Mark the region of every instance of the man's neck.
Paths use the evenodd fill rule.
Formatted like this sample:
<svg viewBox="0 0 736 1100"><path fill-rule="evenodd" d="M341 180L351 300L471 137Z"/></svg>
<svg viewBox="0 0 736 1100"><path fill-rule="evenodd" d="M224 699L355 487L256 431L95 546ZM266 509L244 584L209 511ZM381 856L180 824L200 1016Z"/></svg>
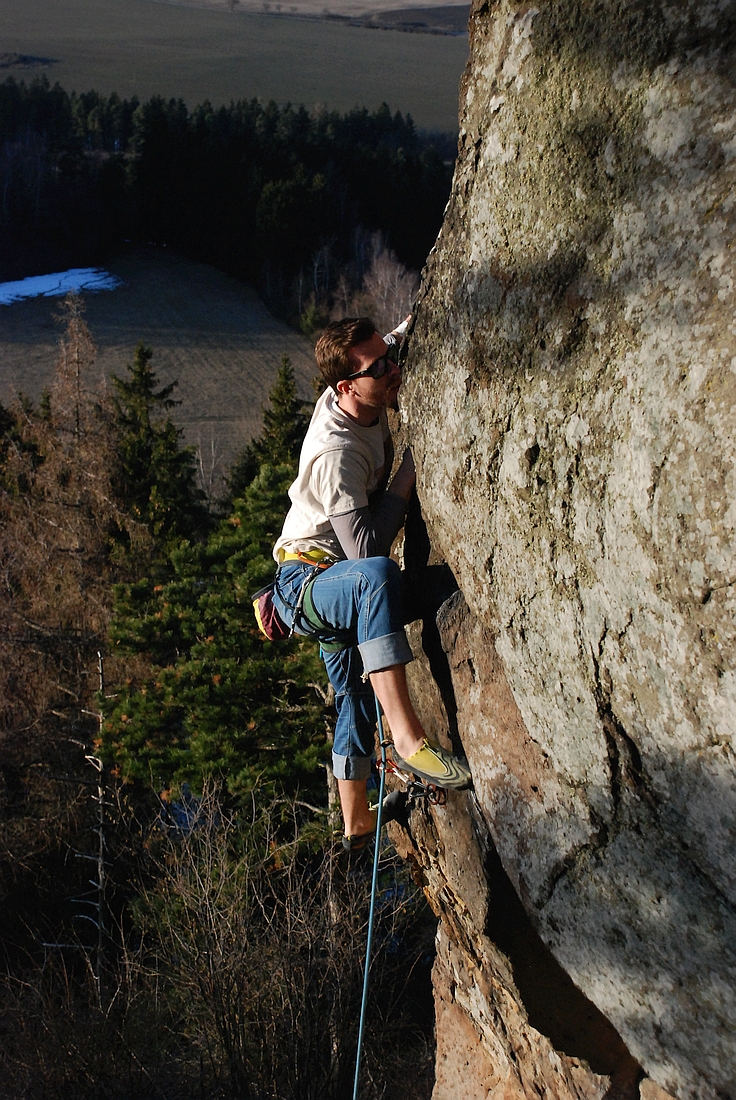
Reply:
<svg viewBox="0 0 736 1100"><path fill-rule="evenodd" d="M343 413L350 419L359 426L368 427L378 422L379 416L379 410L372 406L367 406L358 400L351 394L339 394L337 401L338 406Z"/></svg>

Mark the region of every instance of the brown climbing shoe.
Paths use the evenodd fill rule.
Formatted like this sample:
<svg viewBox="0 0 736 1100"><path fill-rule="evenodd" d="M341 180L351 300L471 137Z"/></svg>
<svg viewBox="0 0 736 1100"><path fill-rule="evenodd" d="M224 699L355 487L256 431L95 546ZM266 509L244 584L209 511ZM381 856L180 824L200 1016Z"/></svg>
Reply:
<svg viewBox="0 0 736 1100"><path fill-rule="evenodd" d="M382 817L382 826L391 821L398 820L400 821L406 817L408 797L406 792L397 790L389 793L383 800ZM366 847L375 836L376 829L375 822L372 829L365 833L347 836L343 836L342 840L343 848L347 851L359 851ZM371 813L374 818L374 823L377 818L377 807L371 807Z"/></svg>

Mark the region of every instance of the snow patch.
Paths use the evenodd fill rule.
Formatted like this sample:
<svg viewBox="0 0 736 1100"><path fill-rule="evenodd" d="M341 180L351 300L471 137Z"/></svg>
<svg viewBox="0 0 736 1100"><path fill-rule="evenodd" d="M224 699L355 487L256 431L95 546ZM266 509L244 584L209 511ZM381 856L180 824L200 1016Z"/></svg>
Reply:
<svg viewBox="0 0 736 1100"><path fill-rule="evenodd" d="M99 268L75 268L64 272L27 278L20 280L0 284L0 305L6 305L28 298L37 296L60 297L69 292L111 290L121 285L122 280Z"/></svg>

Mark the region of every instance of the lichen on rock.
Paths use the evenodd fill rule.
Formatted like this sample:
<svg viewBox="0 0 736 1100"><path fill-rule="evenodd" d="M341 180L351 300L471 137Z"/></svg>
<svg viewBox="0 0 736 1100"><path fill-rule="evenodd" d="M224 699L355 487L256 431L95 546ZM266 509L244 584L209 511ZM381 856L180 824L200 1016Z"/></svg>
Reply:
<svg viewBox="0 0 736 1100"><path fill-rule="evenodd" d="M445 222L424 274L403 389L402 422L417 461L419 498L435 555L449 563L476 627L462 636L476 678L457 697L457 734L473 768L478 812L533 925L564 971L613 1025L654 1083L678 1097L725 1097L735 1093L736 945L736 771L734 764L736 609L736 327L734 323L734 179L736 152L735 3L556 0L536 6L501 0L475 4L471 16L471 58L464 78L459 157ZM453 647L445 640L453 678Z"/></svg>

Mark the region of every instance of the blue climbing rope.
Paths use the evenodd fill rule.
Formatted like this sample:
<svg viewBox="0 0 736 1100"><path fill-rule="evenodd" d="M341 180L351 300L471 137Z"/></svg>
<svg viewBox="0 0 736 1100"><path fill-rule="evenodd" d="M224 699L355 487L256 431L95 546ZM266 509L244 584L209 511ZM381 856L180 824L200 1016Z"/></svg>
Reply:
<svg viewBox="0 0 736 1100"><path fill-rule="evenodd" d="M381 769L375 843L366 951L362 998L358 1034L353 1095L353 1100L358 1100L358 1093L363 1034L367 1004L369 983L369 974L372 946L377 884L378 865L380 856L380 838L382 823L382 812L385 786L386 764L386 745L384 734L381 709L378 699L374 694L376 708L382 765Z"/></svg>

